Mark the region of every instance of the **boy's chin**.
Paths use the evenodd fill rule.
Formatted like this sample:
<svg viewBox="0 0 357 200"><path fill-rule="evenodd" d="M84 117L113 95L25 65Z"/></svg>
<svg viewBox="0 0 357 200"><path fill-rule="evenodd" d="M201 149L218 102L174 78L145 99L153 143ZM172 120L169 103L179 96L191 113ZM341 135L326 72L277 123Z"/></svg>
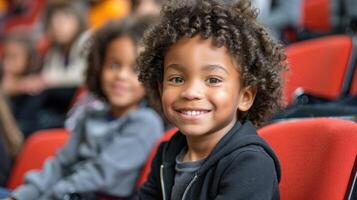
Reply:
<svg viewBox="0 0 357 200"><path fill-rule="evenodd" d="M207 132L204 128L197 126L189 125L191 126L185 125L187 126L180 126L178 127L183 134L188 137L197 137L205 135Z"/></svg>

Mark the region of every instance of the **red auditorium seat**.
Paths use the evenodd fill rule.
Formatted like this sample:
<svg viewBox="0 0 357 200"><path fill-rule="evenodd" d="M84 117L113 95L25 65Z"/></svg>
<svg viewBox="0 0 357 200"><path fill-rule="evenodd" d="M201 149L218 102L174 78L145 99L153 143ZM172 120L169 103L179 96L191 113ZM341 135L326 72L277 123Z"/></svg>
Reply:
<svg viewBox="0 0 357 200"><path fill-rule="evenodd" d="M351 121L329 118L314 118L281 122L264 127L257 132L270 144L276 153L281 163L282 177L280 185L281 200L352 200L353 197L350 196L352 181L356 179L357 134L357 124Z"/></svg>
<svg viewBox="0 0 357 200"><path fill-rule="evenodd" d="M350 93L350 95L357 96L357 69L356 72L354 74L352 85Z"/></svg>
<svg viewBox="0 0 357 200"><path fill-rule="evenodd" d="M137 187L139 187L146 181L148 176L150 172L151 166L152 161L156 154L157 150L159 146L162 142L169 141L171 138L178 130L177 128L173 128L165 132L165 133L160 139L155 146L151 151L149 155L148 159L145 165L137 182Z"/></svg>
<svg viewBox="0 0 357 200"><path fill-rule="evenodd" d="M21 152L18 157L16 161L9 179L8 186L9 189L14 189L23 183L24 175L30 170L37 169L41 169L46 159L51 156L55 154L57 150L65 144L69 137L68 132L64 129L51 129L39 131L30 136L27 140L23 147Z"/></svg>
<svg viewBox="0 0 357 200"><path fill-rule="evenodd" d="M353 38L354 46L354 52L353 59L354 59L351 63L351 69L349 70L352 75L349 77L348 81L351 81L350 89L349 87L348 90L347 94L351 96L357 96L357 37L355 37Z"/></svg>
<svg viewBox="0 0 357 200"><path fill-rule="evenodd" d="M352 52L352 37L345 35L336 35L334 36L329 36L303 41L298 43L292 44L286 48L286 52L290 69L286 74L286 82L284 90L287 103L288 105L292 102L294 94L297 88L302 88L305 93L328 99L334 99L339 96L340 96Z"/></svg>
<svg viewBox="0 0 357 200"><path fill-rule="evenodd" d="M300 23L303 28L309 30L313 31L326 32L331 31L332 27L331 21L332 17L332 15L331 0L303 0L302 2Z"/></svg>

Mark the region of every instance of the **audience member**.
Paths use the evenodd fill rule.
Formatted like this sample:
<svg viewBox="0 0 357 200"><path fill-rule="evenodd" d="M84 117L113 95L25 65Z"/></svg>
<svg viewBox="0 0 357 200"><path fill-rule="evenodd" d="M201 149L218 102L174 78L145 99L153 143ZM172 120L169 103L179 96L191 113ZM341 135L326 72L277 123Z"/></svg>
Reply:
<svg viewBox="0 0 357 200"><path fill-rule="evenodd" d="M47 199L67 199L75 195L83 199L95 199L95 193L100 193L109 196L114 196L126 199L131 197L135 190L135 184L141 168L145 162L149 152L163 131L162 122L158 114L145 105L145 90L138 80L135 61L138 53L139 40L146 26L141 20L133 19L127 19L120 22L112 22L101 28L94 34L88 57L89 68L86 75L86 82L90 92L108 104L100 109L89 107L78 117L76 125L71 132L71 137L68 142L58 153L55 157L47 161L41 171L27 173L25 183L12 193L10 199L24 200Z"/></svg>

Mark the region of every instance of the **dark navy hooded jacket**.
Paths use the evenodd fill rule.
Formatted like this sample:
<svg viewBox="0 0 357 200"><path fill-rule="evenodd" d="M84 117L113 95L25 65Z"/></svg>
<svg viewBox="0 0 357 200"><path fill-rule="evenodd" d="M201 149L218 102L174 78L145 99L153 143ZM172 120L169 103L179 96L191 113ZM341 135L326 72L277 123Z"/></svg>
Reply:
<svg viewBox="0 0 357 200"><path fill-rule="evenodd" d="M242 124L238 121L234 126L221 140L206 159L186 189L182 199L189 200L207 200L212 199L221 200L228 200L232 199L239 200L279 200L279 192L278 183L280 179L280 167L279 162L273 151L269 146L262 138L258 136L255 128L251 122L247 121ZM172 187L174 183L175 171L175 161L176 157L187 144L186 137L178 131L169 142L161 144L153 161L150 174L146 183L139 190L138 198L144 200L149 200L153 199L157 200L162 199L166 200L170 199Z"/></svg>

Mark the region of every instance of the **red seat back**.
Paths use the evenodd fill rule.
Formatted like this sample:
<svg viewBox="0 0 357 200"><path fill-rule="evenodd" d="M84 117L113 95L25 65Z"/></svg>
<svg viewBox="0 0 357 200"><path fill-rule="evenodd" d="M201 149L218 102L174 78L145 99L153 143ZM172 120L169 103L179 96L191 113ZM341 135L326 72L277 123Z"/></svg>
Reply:
<svg viewBox="0 0 357 200"><path fill-rule="evenodd" d="M350 36L342 35L337 35L335 36L331 36L299 42L291 45L286 48L286 52L290 69L286 74L286 84L284 90L287 103L291 103L293 98L294 93L297 88L302 88L307 93L329 99L334 99L340 95L348 64L352 50L352 40Z"/></svg>
<svg viewBox="0 0 357 200"><path fill-rule="evenodd" d="M69 137L68 132L64 129L52 129L46 130L39 131L30 136L27 140L23 147L21 152L18 157L16 161L9 179L8 186L9 189L14 189L23 183L24 175L30 170L37 169L41 169L46 159L51 156L55 155L56 151L65 144Z"/></svg>
<svg viewBox="0 0 357 200"><path fill-rule="evenodd" d="M354 176L353 168L356 160L357 150L357 124L351 121L328 118L319 118L315 119L306 119L283 122L266 126L259 130L259 134L270 144L276 153L281 163L282 177L280 184L281 200L301 200L305 199L322 200L343 200L349 187L349 183L352 173Z"/></svg>
<svg viewBox="0 0 357 200"><path fill-rule="evenodd" d="M32 0L30 1L26 1L28 10L24 14L12 17L6 20L4 24L4 28L5 32L18 31L27 31L33 27L39 19L48 1L44 0Z"/></svg>
<svg viewBox="0 0 357 200"><path fill-rule="evenodd" d="M356 96L357 94L357 69L354 74L351 87L350 94Z"/></svg>
<svg viewBox="0 0 357 200"><path fill-rule="evenodd" d="M151 151L148 158L146 163L137 182L137 187L139 187L146 181L151 169L151 165L152 161L155 156L159 146L162 142L169 141L171 138L178 130L177 128L172 128L163 135Z"/></svg>
<svg viewBox="0 0 357 200"><path fill-rule="evenodd" d="M307 29L313 31L326 32L331 31L332 27L332 22L331 24L332 17L331 0L303 0L302 2L301 17L300 21L301 25L304 29Z"/></svg>

